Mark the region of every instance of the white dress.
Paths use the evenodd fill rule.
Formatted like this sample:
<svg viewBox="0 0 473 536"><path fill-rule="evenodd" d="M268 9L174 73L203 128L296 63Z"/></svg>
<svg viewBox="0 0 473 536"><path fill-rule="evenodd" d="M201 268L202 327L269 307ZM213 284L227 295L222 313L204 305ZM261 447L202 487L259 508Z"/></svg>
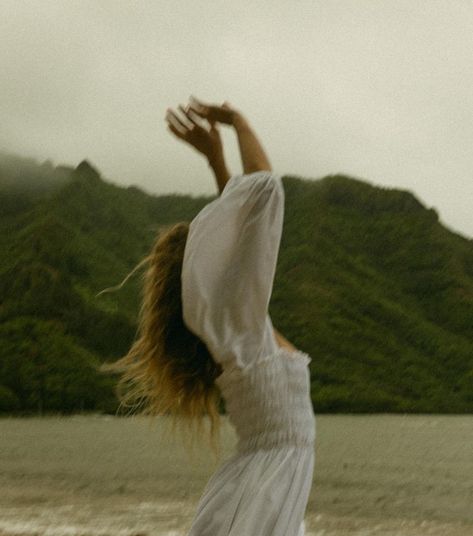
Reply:
<svg viewBox="0 0 473 536"><path fill-rule="evenodd" d="M280 175L265 171L232 176L219 197L204 207L191 222L185 249L181 277L182 289L183 319L188 328L204 341L215 360L222 365L223 372L215 379L224 399L229 420L235 428L238 440L236 451L210 478L199 501L188 536L302 536L305 531L304 517L312 482L315 458L316 421L310 397L309 354L278 347L268 310L276 267L284 217L284 191Z"/></svg>

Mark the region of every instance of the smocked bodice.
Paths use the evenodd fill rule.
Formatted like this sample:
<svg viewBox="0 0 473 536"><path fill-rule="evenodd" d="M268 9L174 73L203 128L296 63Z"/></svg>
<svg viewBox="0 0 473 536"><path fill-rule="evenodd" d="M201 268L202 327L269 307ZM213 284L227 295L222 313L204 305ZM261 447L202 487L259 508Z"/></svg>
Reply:
<svg viewBox="0 0 473 536"><path fill-rule="evenodd" d="M316 423L310 396L310 376L308 365L311 360L308 354L300 351L293 352L285 348L280 348L275 352L269 354L245 367L228 367L215 379L225 401L229 420L235 428L238 439L237 448L238 452L269 448L285 445L294 445L304 447L311 447L315 441Z"/></svg>

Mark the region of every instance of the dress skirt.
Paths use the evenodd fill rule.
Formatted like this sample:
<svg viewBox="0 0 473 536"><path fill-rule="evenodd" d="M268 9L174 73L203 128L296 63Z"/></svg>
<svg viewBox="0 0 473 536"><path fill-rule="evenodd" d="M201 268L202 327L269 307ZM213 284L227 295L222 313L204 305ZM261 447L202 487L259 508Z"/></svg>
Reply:
<svg viewBox="0 0 473 536"><path fill-rule="evenodd" d="M244 453L237 453L223 463L209 479L197 507L188 536L303 536L305 532L304 516L312 484L315 456L314 448L286 445Z"/></svg>

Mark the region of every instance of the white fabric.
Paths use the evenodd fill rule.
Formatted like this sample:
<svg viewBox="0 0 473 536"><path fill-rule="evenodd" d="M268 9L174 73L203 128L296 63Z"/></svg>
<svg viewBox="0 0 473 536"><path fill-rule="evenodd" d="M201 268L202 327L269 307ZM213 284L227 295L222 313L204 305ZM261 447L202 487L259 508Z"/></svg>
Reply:
<svg viewBox="0 0 473 536"><path fill-rule="evenodd" d="M191 222L183 259L182 282L183 319L187 326L205 342L214 359L222 365L223 373L215 380L225 401L229 420L236 429L238 440L236 453L219 467L209 480L199 502L188 536L304 536L304 515L312 482L314 464L315 420L310 395L309 355L300 351L293 352L279 347L275 339L268 310L280 244L284 214L284 192L280 175L268 172L257 173L231 176L219 198L207 205Z"/></svg>
<svg viewBox="0 0 473 536"><path fill-rule="evenodd" d="M267 314L281 238L284 212L284 192L280 176L267 172L259 172L248 175L235 175L230 178L221 194L217 199L205 206L191 223L183 260L182 283L183 318L187 326L203 340L214 357L222 363L235 363L240 366L259 357L265 345L273 342L271 322Z"/></svg>

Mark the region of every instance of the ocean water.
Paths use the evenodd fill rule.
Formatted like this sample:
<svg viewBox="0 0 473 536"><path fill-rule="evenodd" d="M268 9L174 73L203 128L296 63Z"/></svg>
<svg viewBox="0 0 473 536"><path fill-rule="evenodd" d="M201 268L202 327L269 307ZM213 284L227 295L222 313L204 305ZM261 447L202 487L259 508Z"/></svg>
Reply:
<svg viewBox="0 0 473 536"><path fill-rule="evenodd" d="M122 535L127 536L186 536L198 500L209 477L219 464L205 447L198 448L191 457L180 441L169 436L168 419L127 418L95 415L67 417L0 418L0 536ZM320 536L468 536L473 535L473 417L449 415L317 415L316 457L313 484L305 519L307 535ZM222 459L231 454L236 442L235 433L224 418Z"/></svg>

